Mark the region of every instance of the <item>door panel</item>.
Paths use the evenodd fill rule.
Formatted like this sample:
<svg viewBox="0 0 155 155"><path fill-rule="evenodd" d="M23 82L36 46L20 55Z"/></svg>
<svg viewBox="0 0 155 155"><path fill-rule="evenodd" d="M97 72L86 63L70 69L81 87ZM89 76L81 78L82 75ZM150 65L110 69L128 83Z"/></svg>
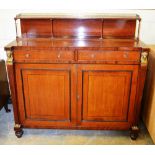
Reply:
<svg viewBox="0 0 155 155"><path fill-rule="evenodd" d="M78 107L78 124L82 126L94 126L101 127L107 124L112 126L114 123L119 122L125 126L130 123L133 119L134 110L135 98L136 84L138 69L138 67L134 66L107 65L80 65L78 69L78 87L79 85L78 92L79 96Z"/></svg>
<svg viewBox="0 0 155 155"><path fill-rule="evenodd" d="M74 81L74 77L73 73L74 67L70 65L39 65L35 64L31 65L26 65L22 64L16 66L17 79L19 84L17 84L18 89L18 101L20 102L19 106L21 113L20 113L22 120L20 121L25 122L25 125L33 125L37 126L37 122L42 125L46 124L46 122L50 122L49 125L60 126L70 125L75 122L75 115L74 111L75 107L74 95L71 95L76 93L72 86Z"/></svg>
<svg viewBox="0 0 155 155"><path fill-rule="evenodd" d="M83 84L83 120L100 120L111 121L126 120L127 118L128 103L130 90L130 86L131 72L122 72L118 71L114 72L98 71L89 72L89 71L83 73L83 79L84 77Z"/></svg>
<svg viewBox="0 0 155 155"><path fill-rule="evenodd" d="M69 120L69 113L68 111L70 107L70 92L69 88L70 86L69 75L68 71L56 71L44 70L46 71L33 69L34 70L26 70L22 71L24 89L24 93L25 99L26 105L25 103L27 118L38 119L49 119L58 120L56 119L63 120Z"/></svg>

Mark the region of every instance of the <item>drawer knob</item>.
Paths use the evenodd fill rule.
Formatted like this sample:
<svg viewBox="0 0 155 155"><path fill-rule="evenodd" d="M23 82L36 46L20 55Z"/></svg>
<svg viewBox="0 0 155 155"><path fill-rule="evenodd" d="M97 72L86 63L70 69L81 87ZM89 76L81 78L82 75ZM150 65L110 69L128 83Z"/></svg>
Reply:
<svg viewBox="0 0 155 155"><path fill-rule="evenodd" d="M62 56L59 54L58 53L57 58L60 58Z"/></svg>
<svg viewBox="0 0 155 155"><path fill-rule="evenodd" d="M26 54L25 57L28 58L29 58L30 54Z"/></svg>
<svg viewBox="0 0 155 155"><path fill-rule="evenodd" d="M94 58L95 56L95 54L91 54L91 58Z"/></svg>
<svg viewBox="0 0 155 155"><path fill-rule="evenodd" d="M124 53L123 57L126 58L128 58L128 53Z"/></svg>

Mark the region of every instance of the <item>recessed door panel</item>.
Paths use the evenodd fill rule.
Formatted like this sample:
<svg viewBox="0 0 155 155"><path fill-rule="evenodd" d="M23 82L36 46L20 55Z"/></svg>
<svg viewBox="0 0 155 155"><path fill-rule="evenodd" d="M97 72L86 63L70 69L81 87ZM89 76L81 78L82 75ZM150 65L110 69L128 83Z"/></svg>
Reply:
<svg viewBox="0 0 155 155"><path fill-rule="evenodd" d="M88 125L101 127L108 123L115 124L113 123L119 122L125 125L126 124L131 121L132 123L132 118L131 114L133 115L134 111L133 107L135 103L135 94L136 88L137 72L138 68L134 66L104 65L80 65L78 72L78 86L80 86L78 90L79 95L78 108L79 113L78 114L78 121L79 125L84 126Z"/></svg>
<svg viewBox="0 0 155 155"><path fill-rule="evenodd" d="M128 104L129 100L131 76L131 72L124 72L118 71L114 72L102 71L95 71L91 72L87 71L89 72L83 72L83 116L82 120L96 120L115 121L122 120L122 121L127 119Z"/></svg>
<svg viewBox="0 0 155 155"><path fill-rule="evenodd" d="M51 122L49 124L57 126L58 125L64 125L71 124L73 120L71 119L73 118L75 114L70 111L74 111L74 105L72 105L73 95L74 89L71 85L72 81L72 78L74 78L74 74L72 77L72 67L68 65L19 65L17 68L17 79L21 81L19 82L18 87L19 94L18 98L18 101L22 102L19 107L23 113L20 113L23 122L24 120L26 124L33 124L37 125L37 122L41 123L42 125L47 122ZM73 108L72 110L70 109Z"/></svg>
<svg viewBox="0 0 155 155"><path fill-rule="evenodd" d="M70 85L69 76L70 76L68 71L53 71L49 69L50 70L39 70L33 69L31 70L26 70L22 71L22 73L24 89L25 102L26 112L27 118L38 119L42 119L63 120L69 120L69 111L68 113L70 106L70 89L69 91Z"/></svg>

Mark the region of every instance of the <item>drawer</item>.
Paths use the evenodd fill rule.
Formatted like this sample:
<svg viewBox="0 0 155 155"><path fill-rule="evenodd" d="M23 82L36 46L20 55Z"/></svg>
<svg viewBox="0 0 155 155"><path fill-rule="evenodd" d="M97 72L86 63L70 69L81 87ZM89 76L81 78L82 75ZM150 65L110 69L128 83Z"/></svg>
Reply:
<svg viewBox="0 0 155 155"><path fill-rule="evenodd" d="M78 52L78 60L81 61L130 61L134 62L132 61L139 62L140 60L140 52L138 51L88 51L82 50Z"/></svg>
<svg viewBox="0 0 155 155"><path fill-rule="evenodd" d="M37 51L33 50L28 50L30 51L15 51L14 54L14 60L17 62L22 62L20 61L29 62L33 62L48 61L46 62L53 61L74 61L74 51L49 51L41 50L43 51L35 50Z"/></svg>

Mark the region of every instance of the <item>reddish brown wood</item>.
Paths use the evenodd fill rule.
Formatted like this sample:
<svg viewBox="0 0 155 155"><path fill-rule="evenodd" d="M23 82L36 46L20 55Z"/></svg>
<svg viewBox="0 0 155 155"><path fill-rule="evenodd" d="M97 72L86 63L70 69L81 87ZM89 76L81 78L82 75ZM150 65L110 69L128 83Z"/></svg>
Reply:
<svg viewBox="0 0 155 155"><path fill-rule="evenodd" d="M15 51L14 54L14 61L17 62L41 62L48 63L46 62L55 63L69 63L67 62L74 63L82 63L80 62L87 63L92 62L101 63L105 63L109 64L113 62L117 63L118 64L128 63L129 64L139 64L140 56L140 52L136 51L109 51L99 50L101 51L95 50L78 50L78 52L75 51L77 50L68 51L70 50L59 50L61 49L55 50L44 50L40 49L42 50L29 50Z"/></svg>
<svg viewBox="0 0 155 155"><path fill-rule="evenodd" d="M108 19L104 21L103 24L103 38L133 38L133 40L135 36L136 22L135 20L110 20Z"/></svg>
<svg viewBox="0 0 155 155"><path fill-rule="evenodd" d="M103 38L130 38L134 39L135 35L136 27L136 19L104 19L101 18L97 19L21 19L21 29L22 37L30 38L45 37L56 37L62 38L60 37L69 38L73 38L71 37L78 38L86 38L90 37Z"/></svg>
<svg viewBox="0 0 155 155"><path fill-rule="evenodd" d="M135 118L136 118L134 123L135 125L139 122L141 109L141 104L143 93L144 86L146 77L147 69L147 65L143 65L145 66L139 66L138 80L137 89L136 103L135 110Z"/></svg>
<svg viewBox="0 0 155 155"><path fill-rule="evenodd" d="M17 137L21 137L23 133L22 127L31 128L44 128L89 129L114 129L123 130L132 129L131 138L136 138L137 129L141 100L144 84L147 64L141 67L141 52L144 51L148 52L148 50L142 42L134 39L135 35L136 21L139 17L133 18L120 18L120 17L84 19L85 18L45 18L41 17L33 18L21 16L21 29L23 38L19 38L5 47L5 50L11 50L13 53L13 65L8 65L8 71L13 99L14 112L16 125L15 130Z"/></svg>
<svg viewBox="0 0 155 155"><path fill-rule="evenodd" d="M116 65L118 66L112 65L79 65L78 70L78 93L79 97L78 104L78 124L82 126L93 126L98 127L107 124L108 121L112 125L119 121L121 128L125 128L126 124L130 125L129 124L134 121L134 117L131 115L134 113L136 85L137 81L138 70L138 66L122 66Z"/></svg>
<svg viewBox="0 0 155 155"><path fill-rule="evenodd" d="M100 38L102 33L102 20L100 19L67 19L69 20L63 19L54 19L53 22L53 36L56 37L72 37L83 38L92 37L96 37Z"/></svg>
<svg viewBox="0 0 155 155"><path fill-rule="evenodd" d="M131 52L125 51L116 51L118 52L114 51L86 51L82 50L80 51L79 49L78 56L78 60L81 61L88 61L86 60L93 61L130 61L139 63L140 55L140 53L135 51L136 52L129 51Z"/></svg>
<svg viewBox="0 0 155 155"><path fill-rule="evenodd" d="M52 51L48 50L31 50L27 51L23 50L19 52L18 51L16 52L15 50L14 55L14 61L17 62L42 62L40 61L44 62L49 61L49 60L57 62L62 61L74 61L74 51L60 50L56 50Z"/></svg>
<svg viewBox="0 0 155 155"><path fill-rule="evenodd" d="M17 91L18 95L18 100L20 103L19 107L21 122L23 125L36 126L43 126L48 124L52 126L70 126L75 123L75 116L74 109L76 104L74 95L75 93L74 85L75 77L73 74L74 66L70 65L58 65L60 64L55 65L33 64L34 65L28 64L16 64L16 78L18 81L17 85L18 89Z"/></svg>
<svg viewBox="0 0 155 155"><path fill-rule="evenodd" d="M19 111L18 106L18 102L16 96L17 95L16 90L16 81L14 69L14 65L12 65L8 64L7 66L7 70L9 82L10 89L11 93L10 91L11 95L11 100L13 104L14 118L15 124L20 124Z"/></svg>
<svg viewBox="0 0 155 155"><path fill-rule="evenodd" d="M23 38L21 39L17 39L12 42L5 47L5 50L9 50L12 49L20 51L25 49L26 47L26 50L65 50L63 49L68 50L95 50L114 51L112 50L118 51L122 51L120 50L127 51L139 51L143 49L141 48L145 48L145 46L141 41L137 41L130 39L96 39L98 38L94 39L68 39L62 38L58 39L54 38L50 39L51 38L33 38L35 39L29 38Z"/></svg>
<svg viewBox="0 0 155 155"><path fill-rule="evenodd" d="M21 19L21 31L22 37L26 38L30 38L43 37L41 38L52 36L52 24L50 19L23 19L25 20Z"/></svg>

